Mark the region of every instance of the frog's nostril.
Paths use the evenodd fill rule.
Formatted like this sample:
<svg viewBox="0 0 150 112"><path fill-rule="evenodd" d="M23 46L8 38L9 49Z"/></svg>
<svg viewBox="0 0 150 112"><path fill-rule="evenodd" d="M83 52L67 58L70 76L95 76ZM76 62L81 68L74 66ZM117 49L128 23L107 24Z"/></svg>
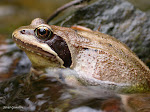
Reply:
<svg viewBox="0 0 150 112"><path fill-rule="evenodd" d="M20 33L26 35L34 35L34 30L30 30L24 29L25 30L21 30Z"/></svg>
<svg viewBox="0 0 150 112"><path fill-rule="evenodd" d="M25 30L21 30L20 33L25 34Z"/></svg>

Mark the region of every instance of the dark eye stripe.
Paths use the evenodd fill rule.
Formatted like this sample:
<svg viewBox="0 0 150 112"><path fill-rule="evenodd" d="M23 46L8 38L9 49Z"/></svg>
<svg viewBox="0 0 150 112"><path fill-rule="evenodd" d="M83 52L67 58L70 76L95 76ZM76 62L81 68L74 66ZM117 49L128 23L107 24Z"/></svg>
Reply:
<svg viewBox="0 0 150 112"><path fill-rule="evenodd" d="M70 67L70 66L72 63L71 54L67 44L65 40L61 37L55 34L51 37L52 38L44 42L46 43L53 49L64 62L64 66L66 67Z"/></svg>

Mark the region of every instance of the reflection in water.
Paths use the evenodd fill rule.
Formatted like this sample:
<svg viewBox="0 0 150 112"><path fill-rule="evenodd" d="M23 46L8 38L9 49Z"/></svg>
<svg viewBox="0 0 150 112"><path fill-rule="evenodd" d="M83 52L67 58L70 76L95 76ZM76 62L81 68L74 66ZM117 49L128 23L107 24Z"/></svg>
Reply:
<svg viewBox="0 0 150 112"><path fill-rule="evenodd" d="M99 112L103 111L108 112L138 112L136 111L143 112L150 108L150 103L149 94L122 95L114 93L111 91L106 90L98 88L99 87L75 87L77 88L70 87L62 83L58 82L55 78L51 77L44 77L36 76L28 74L29 75L24 75L15 77L7 81L1 83L0 86L0 111L3 111L3 107L6 106L20 106L24 108L15 109L17 110L28 111L41 111L62 112L68 112L66 111L73 112L85 111L88 112ZM58 75L58 72L56 72L56 75Z"/></svg>
<svg viewBox="0 0 150 112"><path fill-rule="evenodd" d="M41 79L37 77L31 76L31 79L29 79L29 76L25 75L23 76L19 76L12 79L8 81L1 83L0 95L2 98L2 100L0 100L0 107L12 105L13 106L17 106L21 105L22 106L24 111L58 111L58 110L66 112L72 109L81 107L86 106L89 108L97 110L101 110L101 105L105 110L107 106L108 107L107 103L109 99L114 99L120 101L120 98L116 95L107 91L101 90L103 91L97 91L93 92L93 88L92 90L87 88L74 88L68 87L64 84L62 84L55 79L56 78L46 77Z"/></svg>

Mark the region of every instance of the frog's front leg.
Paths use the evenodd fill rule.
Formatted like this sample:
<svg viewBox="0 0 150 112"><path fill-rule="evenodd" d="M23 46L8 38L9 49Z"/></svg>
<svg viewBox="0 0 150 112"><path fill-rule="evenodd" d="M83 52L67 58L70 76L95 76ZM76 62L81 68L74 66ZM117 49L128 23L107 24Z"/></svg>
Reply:
<svg viewBox="0 0 150 112"><path fill-rule="evenodd" d="M46 68L46 73L44 74L43 75L47 77L54 77L59 81L62 83L67 85L72 86L74 87L83 85L79 78L79 76L76 71L73 70L68 68L64 69L57 69L59 68L55 69L52 69L48 68L47 70Z"/></svg>
<svg viewBox="0 0 150 112"><path fill-rule="evenodd" d="M70 86L74 86L73 87L77 86L81 86L82 84L80 80L74 75L67 75L60 73L59 76L59 81L60 81Z"/></svg>

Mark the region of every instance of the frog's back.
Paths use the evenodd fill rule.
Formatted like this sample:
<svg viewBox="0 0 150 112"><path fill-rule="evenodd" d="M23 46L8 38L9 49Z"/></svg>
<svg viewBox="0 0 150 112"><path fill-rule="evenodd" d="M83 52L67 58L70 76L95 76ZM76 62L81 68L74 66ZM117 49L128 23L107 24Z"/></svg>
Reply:
<svg viewBox="0 0 150 112"><path fill-rule="evenodd" d="M64 36L65 41L67 42L72 56L72 62L71 68L72 68L77 71L79 75L78 77L84 81L86 83L90 85L98 85L103 83L107 83L115 85L119 84L120 85L135 85L141 87L148 87L148 85L150 89L150 70L128 47L113 37L110 36L99 32L93 31L75 31L69 28L62 28L62 31L58 30L57 32L58 27L60 29L57 25L57 27L52 26L55 31L56 29L57 35L62 36Z"/></svg>
<svg viewBox="0 0 150 112"><path fill-rule="evenodd" d="M89 39L90 42L89 43L85 43L81 46L89 49L83 49L81 53L80 51L79 58L80 56L77 67L78 65L82 66L79 68L85 68L84 70L87 74L90 73L86 70L89 70L90 72L90 68L94 69L89 75L93 74L91 78L94 78L103 81L109 81L113 82L118 83L130 84L139 85L139 83L143 85L150 86L150 71L148 67L131 51L128 47L113 37L110 36L99 32L90 32L78 31L78 34L82 36L81 37L88 39ZM81 62L82 59L82 65L80 64ZM93 55L91 59L91 57L92 53ZM92 64L92 62L94 63L95 61L95 64ZM87 63L87 67L85 66ZM90 57L88 56L89 54L90 56ZM82 57L81 55L82 53Z"/></svg>

